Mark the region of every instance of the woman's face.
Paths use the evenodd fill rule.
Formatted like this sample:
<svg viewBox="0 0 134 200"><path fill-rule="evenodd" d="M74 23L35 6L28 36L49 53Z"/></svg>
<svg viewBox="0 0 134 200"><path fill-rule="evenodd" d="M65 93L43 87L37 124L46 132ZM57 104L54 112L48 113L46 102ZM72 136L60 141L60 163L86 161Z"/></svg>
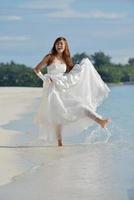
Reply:
<svg viewBox="0 0 134 200"><path fill-rule="evenodd" d="M55 46L57 53L63 53L63 52L65 49L65 41L63 40L58 41L55 45Z"/></svg>

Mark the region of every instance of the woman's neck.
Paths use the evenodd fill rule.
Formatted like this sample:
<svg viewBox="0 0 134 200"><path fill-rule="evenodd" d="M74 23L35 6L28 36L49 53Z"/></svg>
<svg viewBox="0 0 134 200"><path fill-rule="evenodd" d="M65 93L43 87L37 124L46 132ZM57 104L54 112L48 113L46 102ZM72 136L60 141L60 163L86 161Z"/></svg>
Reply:
<svg viewBox="0 0 134 200"><path fill-rule="evenodd" d="M65 63L65 62L62 56L62 52L61 54L58 53L57 55L56 53L55 60L57 60L61 63Z"/></svg>
<svg viewBox="0 0 134 200"><path fill-rule="evenodd" d="M59 59L62 59L62 53L59 53L55 56Z"/></svg>

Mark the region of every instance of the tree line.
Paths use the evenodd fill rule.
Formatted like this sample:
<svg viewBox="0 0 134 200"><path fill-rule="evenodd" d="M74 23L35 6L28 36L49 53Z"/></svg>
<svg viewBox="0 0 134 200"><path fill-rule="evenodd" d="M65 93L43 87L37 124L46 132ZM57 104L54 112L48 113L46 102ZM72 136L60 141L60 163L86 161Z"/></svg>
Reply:
<svg viewBox="0 0 134 200"><path fill-rule="evenodd" d="M134 82L134 58L129 58L127 64L116 64L111 62L111 57L103 52L100 51L93 54L94 55L89 55L85 52L81 53L77 53L72 57L74 65L75 64L80 63L80 62L83 58L88 57L92 62L98 72L101 76L104 81L108 83L132 82ZM13 61L9 62L11 63L0 63L0 86L13 86L34 87L41 87L42 85L42 80L39 78L37 76L33 71L32 68L27 66L23 64L18 64ZM43 68L42 71L43 73L47 73L47 68Z"/></svg>

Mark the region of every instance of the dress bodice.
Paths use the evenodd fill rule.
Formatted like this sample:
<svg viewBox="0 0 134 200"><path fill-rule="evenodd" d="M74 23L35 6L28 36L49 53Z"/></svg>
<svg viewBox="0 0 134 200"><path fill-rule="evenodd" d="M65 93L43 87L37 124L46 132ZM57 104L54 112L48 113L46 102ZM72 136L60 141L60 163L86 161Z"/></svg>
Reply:
<svg viewBox="0 0 134 200"><path fill-rule="evenodd" d="M53 63L47 66L47 71L50 75L51 74L55 75L62 74L66 71L66 64L64 63Z"/></svg>

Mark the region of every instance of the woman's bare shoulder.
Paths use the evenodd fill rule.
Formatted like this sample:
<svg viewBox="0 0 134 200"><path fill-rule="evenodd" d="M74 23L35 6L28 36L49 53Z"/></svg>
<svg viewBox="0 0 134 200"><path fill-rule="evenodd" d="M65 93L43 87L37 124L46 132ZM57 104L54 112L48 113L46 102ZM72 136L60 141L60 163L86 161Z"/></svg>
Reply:
<svg viewBox="0 0 134 200"><path fill-rule="evenodd" d="M46 54L48 55L45 55L42 61L43 63L48 64L50 59L51 59L51 54Z"/></svg>

